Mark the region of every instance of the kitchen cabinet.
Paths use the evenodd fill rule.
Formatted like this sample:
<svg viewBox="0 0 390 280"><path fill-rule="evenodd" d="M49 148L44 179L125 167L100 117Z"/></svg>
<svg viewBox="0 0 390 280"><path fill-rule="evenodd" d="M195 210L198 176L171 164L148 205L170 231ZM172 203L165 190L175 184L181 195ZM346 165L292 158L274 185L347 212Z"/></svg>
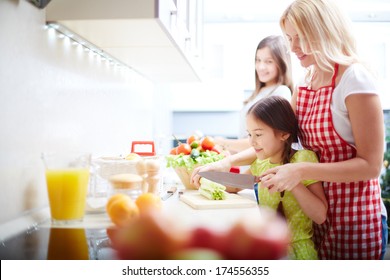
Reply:
<svg viewBox="0 0 390 280"><path fill-rule="evenodd" d="M110 1L98 0L57 0L51 2L46 9L46 22L51 23L57 23L91 43L118 60L127 65L154 82L200 82L200 73L202 26L202 0L114 0Z"/></svg>

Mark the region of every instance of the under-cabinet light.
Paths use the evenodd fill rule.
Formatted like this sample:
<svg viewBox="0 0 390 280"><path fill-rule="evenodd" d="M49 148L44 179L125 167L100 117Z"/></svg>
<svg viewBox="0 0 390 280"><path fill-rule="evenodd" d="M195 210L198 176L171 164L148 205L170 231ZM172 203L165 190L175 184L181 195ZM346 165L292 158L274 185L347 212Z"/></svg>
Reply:
<svg viewBox="0 0 390 280"><path fill-rule="evenodd" d="M86 53L92 54L101 58L101 61L104 61L114 66L127 68L135 72L135 70L115 58L93 44L76 34L71 31L62 25L57 23L48 23L45 27L45 29L54 29L58 33L58 37L62 39L66 38L71 39L72 45L81 46Z"/></svg>

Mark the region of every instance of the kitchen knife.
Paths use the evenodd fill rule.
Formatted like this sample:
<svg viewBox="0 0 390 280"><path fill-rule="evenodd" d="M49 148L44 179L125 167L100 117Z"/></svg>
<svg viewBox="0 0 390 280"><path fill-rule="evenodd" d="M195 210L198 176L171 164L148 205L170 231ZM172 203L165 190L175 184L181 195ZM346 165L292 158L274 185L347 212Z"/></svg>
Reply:
<svg viewBox="0 0 390 280"><path fill-rule="evenodd" d="M235 187L245 189L254 189L254 186L260 181L259 177L248 174L240 174L228 172L211 171L207 171L205 172L200 172L198 173L200 176L210 180L217 183L227 186Z"/></svg>
<svg viewBox="0 0 390 280"><path fill-rule="evenodd" d="M164 201L168 199L170 197L177 191L177 187L170 187L167 191L167 193L163 196L160 198Z"/></svg>

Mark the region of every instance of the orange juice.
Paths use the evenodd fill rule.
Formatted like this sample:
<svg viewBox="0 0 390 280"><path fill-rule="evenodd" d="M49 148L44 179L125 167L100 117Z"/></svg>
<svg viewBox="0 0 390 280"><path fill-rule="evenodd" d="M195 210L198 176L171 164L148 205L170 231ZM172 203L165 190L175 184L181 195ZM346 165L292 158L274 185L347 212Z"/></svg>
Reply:
<svg viewBox="0 0 390 280"><path fill-rule="evenodd" d="M71 169L46 169L46 177L49 200L51 215L53 221L82 220L85 212L86 198L88 188L89 174L89 169L85 168L77 168Z"/></svg>
<svg viewBox="0 0 390 280"><path fill-rule="evenodd" d="M50 260L85 260L89 259L89 254L87 240L84 228L50 228L50 234L48 250L47 259Z"/></svg>

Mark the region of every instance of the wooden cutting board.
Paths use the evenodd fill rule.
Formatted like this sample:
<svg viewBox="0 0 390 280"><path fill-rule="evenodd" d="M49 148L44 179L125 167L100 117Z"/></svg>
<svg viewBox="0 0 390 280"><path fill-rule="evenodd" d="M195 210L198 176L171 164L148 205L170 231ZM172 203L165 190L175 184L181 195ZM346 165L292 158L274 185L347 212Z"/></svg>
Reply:
<svg viewBox="0 0 390 280"><path fill-rule="evenodd" d="M180 195L180 200L187 204L195 209L212 209L235 208L243 208L254 207L258 204L254 201L236 194L228 194L228 197L224 200L210 200L199 194L198 191L186 191L184 194Z"/></svg>

